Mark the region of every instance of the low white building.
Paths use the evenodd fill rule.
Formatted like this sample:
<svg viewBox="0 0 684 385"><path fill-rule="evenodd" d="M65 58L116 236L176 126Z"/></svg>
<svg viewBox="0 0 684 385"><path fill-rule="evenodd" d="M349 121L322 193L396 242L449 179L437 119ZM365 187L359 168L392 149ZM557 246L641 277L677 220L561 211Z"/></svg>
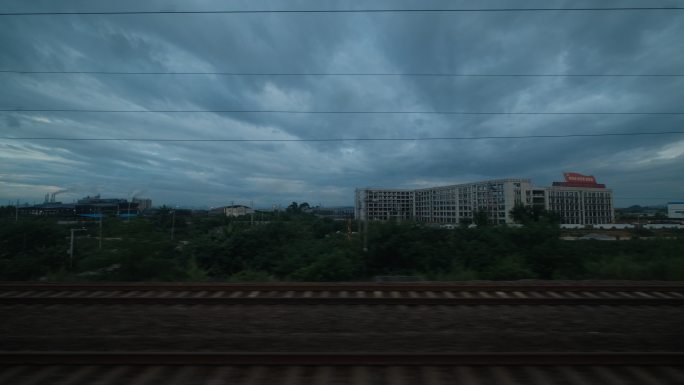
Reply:
<svg viewBox="0 0 684 385"><path fill-rule="evenodd" d="M684 219L684 201L682 202L668 202L667 206L668 210L668 218L673 219Z"/></svg>
<svg viewBox="0 0 684 385"><path fill-rule="evenodd" d="M213 213L222 213L228 217L238 217L244 215L248 215L254 213L254 209L250 207L245 206L241 205L230 205L232 206L218 207L214 208L210 211Z"/></svg>
<svg viewBox="0 0 684 385"><path fill-rule="evenodd" d="M596 229L613 230L623 230L634 229L636 225L630 224L616 224L610 223L612 224L596 224L592 225L592 228Z"/></svg>
<svg viewBox="0 0 684 385"><path fill-rule="evenodd" d="M646 224L642 226L646 229L654 230L661 229L684 229L684 225L680 224Z"/></svg>

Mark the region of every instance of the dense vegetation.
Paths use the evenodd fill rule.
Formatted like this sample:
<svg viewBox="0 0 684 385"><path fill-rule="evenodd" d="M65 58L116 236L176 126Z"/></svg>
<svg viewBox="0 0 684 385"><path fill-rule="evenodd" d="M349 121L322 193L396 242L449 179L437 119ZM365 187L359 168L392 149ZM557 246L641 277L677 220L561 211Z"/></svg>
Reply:
<svg viewBox="0 0 684 385"><path fill-rule="evenodd" d="M103 247L99 247L99 222L59 225L56 219L20 217L16 223L11 207L0 208L0 280L105 280L109 281L166 280L221 280L244 281L252 280L337 281L369 280L378 275L415 275L428 279L451 280L480 279L504 280L519 279L643 279L684 280L684 233L673 233L666 237L609 242L603 241L563 241L554 218L547 213L521 209L514 213L523 227L491 226L481 219L478 228L441 229L414 223L369 223L367 237L357 233L357 223L324 219L303 212L302 205L292 205L281 214L259 214L256 218L194 217L185 212L162 209L150 217L127 220L108 218L102 222ZM73 262L68 255L70 228L86 228L76 234Z"/></svg>

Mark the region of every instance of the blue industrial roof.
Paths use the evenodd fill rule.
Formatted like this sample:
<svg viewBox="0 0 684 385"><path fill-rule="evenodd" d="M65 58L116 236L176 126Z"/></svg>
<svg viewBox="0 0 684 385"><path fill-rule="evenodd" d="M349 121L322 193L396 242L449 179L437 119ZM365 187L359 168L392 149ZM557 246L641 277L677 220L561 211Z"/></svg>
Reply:
<svg viewBox="0 0 684 385"><path fill-rule="evenodd" d="M104 215L99 213L95 213L91 214L77 214L82 217L95 218L99 218L104 217Z"/></svg>

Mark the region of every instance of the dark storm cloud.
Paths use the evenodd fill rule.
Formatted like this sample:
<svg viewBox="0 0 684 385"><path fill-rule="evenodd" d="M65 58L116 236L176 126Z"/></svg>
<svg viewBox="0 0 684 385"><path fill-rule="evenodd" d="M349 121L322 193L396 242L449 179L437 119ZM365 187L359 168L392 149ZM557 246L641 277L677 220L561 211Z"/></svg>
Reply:
<svg viewBox="0 0 684 385"><path fill-rule="evenodd" d="M20 70L290 72L309 73L334 72L532 74L677 74L684 66L680 40L684 33L683 14L674 12L536 13L305 14L18 17L2 19L0 26L0 68ZM559 178L563 170L594 174L614 189L618 204L655 203L684 196L678 176L684 174L684 136L645 136L593 138L406 142L201 143L0 141L0 199L40 199L45 193L68 187L63 200L97 192L110 196L126 196L141 188L158 203L213 205L253 200L260 206L304 200L331 205L352 203L353 189L360 186L417 187L503 177L528 177L541 186ZM684 78L624 77L475 77L469 78L316 76L44 75L1 74L0 107L26 108L210 110L219 109L328 111L591 112L681 112ZM258 139L491 136L681 130L684 117L673 115L472 115L213 113L3 113L3 136L124 137L205 139L220 138ZM333 2L192 2L87 2L5 2L1 11L161 9L332 9L340 5ZM378 1L364 4L365 8L472 7L472 2L414 2ZM581 7L595 3L539 1L525 6ZM519 7L518 2L490 1L485 7ZM644 6L636 2L602 2L602 6Z"/></svg>
<svg viewBox="0 0 684 385"><path fill-rule="evenodd" d="M7 126L11 128L20 128L21 124L19 120L16 117L9 115L5 117L5 118Z"/></svg>

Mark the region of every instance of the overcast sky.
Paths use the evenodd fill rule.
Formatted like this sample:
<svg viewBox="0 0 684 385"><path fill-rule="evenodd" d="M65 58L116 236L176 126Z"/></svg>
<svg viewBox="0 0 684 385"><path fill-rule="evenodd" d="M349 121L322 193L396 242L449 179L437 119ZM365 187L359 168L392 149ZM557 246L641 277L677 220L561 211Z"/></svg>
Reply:
<svg viewBox="0 0 684 385"><path fill-rule="evenodd" d="M300 73L616 74L684 74L684 11L618 11L614 12L539 12L393 13L29 16L0 18L0 70L61 71ZM651 136L460 141L354 142L211 142L53 141L0 139L0 199L40 202L46 193L67 189L60 197L65 202L100 192L103 197L150 197L155 205L213 206L254 201L256 207L305 201L326 206L353 204L354 188L363 186L414 188L508 177L531 178L536 185L545 187L568 170L593 175L614 190L616 207L684 200L684 135L655 135ZM684 77L476 77L336 76L102 75L0 73L0 109L18 109L384 111L542 112L684 112ZM454 137L682 131L683 115L488 115L376 114L16 112L0 112L0 129L3 137L201 139L268 139ZM339 9L368 8L457 8L627 6L682 6L675 1L443 1L243 1L37 1L0 1L0 12L43 11Z"/></svg>

